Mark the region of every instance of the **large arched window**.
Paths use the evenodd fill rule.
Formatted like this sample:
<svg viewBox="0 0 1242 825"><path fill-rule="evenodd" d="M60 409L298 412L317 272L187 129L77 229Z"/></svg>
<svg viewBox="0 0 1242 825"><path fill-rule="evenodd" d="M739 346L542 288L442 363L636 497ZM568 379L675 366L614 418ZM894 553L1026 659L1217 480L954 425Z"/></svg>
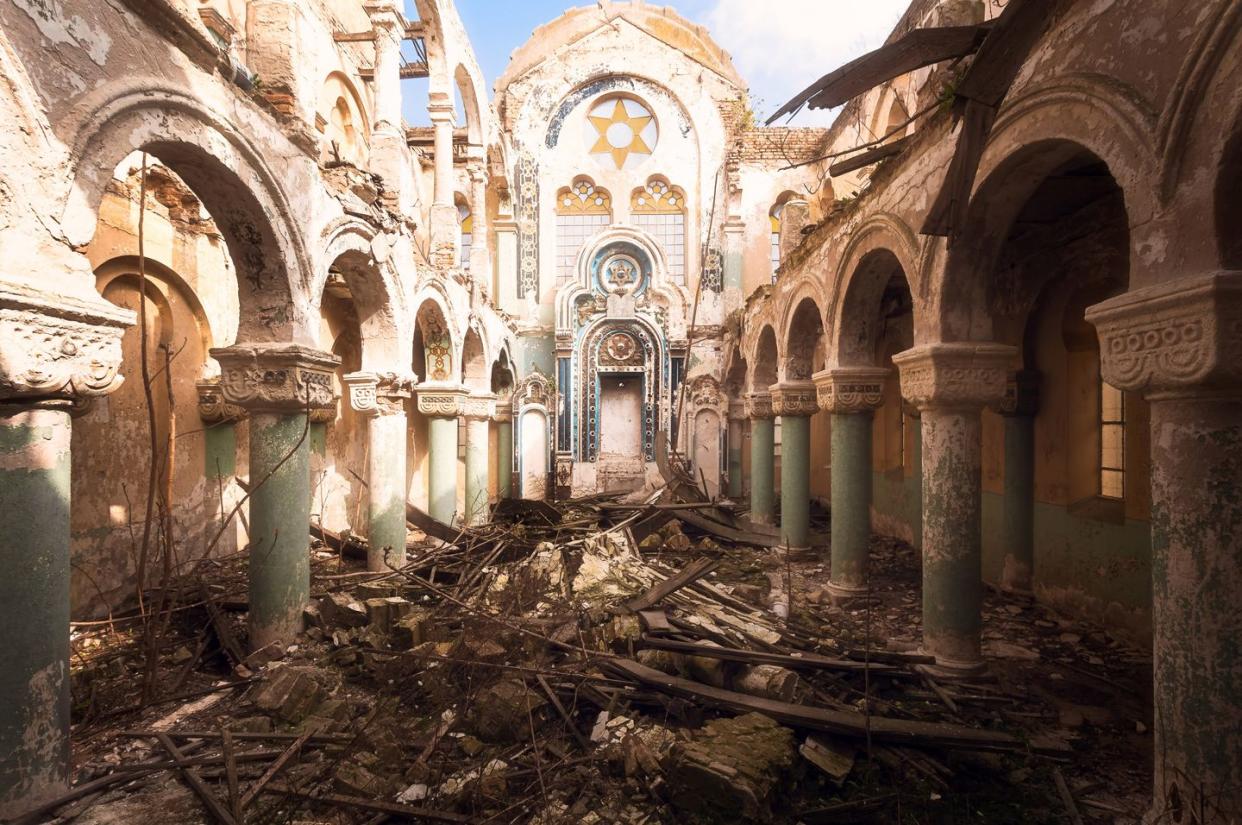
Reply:
<svg viewBox="0 0 1242 825"><path fill-rule="evenodd" d="M654 236L661 245L665 254L670 275L679 283L684 282L686 266L685 246L686 242L686 215L685 196L683 190L670 184L666 178L655 176L648 180L646 186L635 190L632 195L631 210L634 224Z"/></svg>
<svg viewBox="0 0 1242 825"><path fill-rule="evenodd" d="M1099 386L1100 433L1099 482L1099 496L1116 500L1124 498L1125 482L1125 441L1126 427L1125 398L1123 392L1101 380Z"/></svg>
<svg viewBox="0 0 1242 825"><path fill-rule="evenodd" d="M612 207L610 194L605 189L597 188L589 177L582 176L575 179L571 186L558 191L556 204L557 222L557 271L558 283L572 279L578 254L584 243L612 223Z"/></svg>
<svg viewBox="0 0 1242 825"><path fill-rule="evenodd" d="M467 202L459 195L456 200L456 204L461 240L461 268L468 271L470 267L470 260L473 242L473 221L471 208Z"/></svg>
<svg viewBox="0 0 1242 825"><path fill-rule="evenodd" d="M778 203L770 210L770 258L772 283L776 282L778 269L781 263L781 237L782 217L784 206L784 201Z"/></svg>

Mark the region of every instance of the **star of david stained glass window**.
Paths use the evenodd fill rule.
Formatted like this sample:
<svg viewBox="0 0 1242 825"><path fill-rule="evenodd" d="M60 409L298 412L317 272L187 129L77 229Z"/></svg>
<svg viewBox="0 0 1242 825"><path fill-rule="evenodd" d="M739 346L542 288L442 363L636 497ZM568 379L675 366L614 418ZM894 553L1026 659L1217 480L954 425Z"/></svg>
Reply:
<svg viewBox="0 0 1242 825"><path fill-rule="evenodd" d="M654 152L658 139L658 128L654 116L646 106L633 98L625 97L610 97L596 103L589 112L586 133L590 154L604 165L620 170L636 168Z"/></svg>

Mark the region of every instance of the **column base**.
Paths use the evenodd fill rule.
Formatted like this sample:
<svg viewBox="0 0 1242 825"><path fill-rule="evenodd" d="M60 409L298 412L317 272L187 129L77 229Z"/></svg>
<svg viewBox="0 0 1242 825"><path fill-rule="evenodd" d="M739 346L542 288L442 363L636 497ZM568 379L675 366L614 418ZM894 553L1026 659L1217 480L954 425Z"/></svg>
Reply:
<svg viewBox="0 0 1242 825"><path fill-rule="evenodd" d="M834 603L850 601L868 597L872 594L870 588L864 585L848 585L838 584L830 581L823 587Z"/></svg>
<svg viewBox="0 0 1242 825"><path fill-rule="evenodd" d="M972 681L988 675L988 666L986 661L980 660L976 661L956 660L936 656L936 663L929 665L917 665L914 669L938 681L954 682L959 681Z"/></svg>

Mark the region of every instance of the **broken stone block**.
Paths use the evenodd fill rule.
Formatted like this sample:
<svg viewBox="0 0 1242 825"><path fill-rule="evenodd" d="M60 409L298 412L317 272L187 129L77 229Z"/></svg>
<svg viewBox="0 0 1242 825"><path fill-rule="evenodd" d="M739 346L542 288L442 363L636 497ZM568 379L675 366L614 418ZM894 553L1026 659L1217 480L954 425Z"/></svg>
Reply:
<svg viewBox="0 0 1242 825"><path fill-rule="evenodd" d="M809 762L817 767L838 786L847 778L854 766L856 755L856 748L849 743L827 735L808 736L799 749L800 754Z"/></svg>
<svg viewBox="0 0 1242 825"><path fill-rule="evenodd" d="M665 765L670 801L692 823L745 822L771 822L773 815L768 801L789 781L796 759L794 733L763 715L752 713L735 718L714 720L706 724L691 741L673 746Z"/></svg>
<svg viewBox="0 0 1242 825"><path fill-rule="evenodd" d="M426 630L427 624L430 618L430 611L411 606L411 610L394 623L391 628L393 645L398 649L410 650L422 644L428 640Z"/></svg>
<svg viewBox="0 0 1242 825"><path fill-rule="evenodd" d="M326 595L319 600L318 606L326 626L335 626L351 628L361 628L367 624L367 612L363 604L355 600L347 594L338 592Z"/></svg>
<svg viewBox="0 0 1242 825"><path fill-rule="evenodd" d="M251 695L251 701L258 708L291 724L301 723L323 700L324 691L311 668L285 666L272 671Z"/></svg>
<svg viewBox="0 0 1242 825"><path fill-rule="evenodd" d="M396 596L389 596L377 598L369 598L364 603L368 621L372 627L382 633L387 634L395 624L413 609L413 605L404 599Z"/></svg>
<svg viewBox="0 0 1242 825"><path fill-rule="evenodd" d="M528 688L519 680L507 679L479 692L471 712L471 722L474 733L483 741L496 744L506 744L529 740L532 717L537 731L545 713L547 701L543 695Z"/></svg>
<svg viewBox="0 0 1242 825"><path fill-rule="evenodd" d="M370 798L381 798L386 796L388 782L374 773L365 766L356 762L350 761L342 764L338 767L334 779L334 783L338 790L346 794Z"/></svg>

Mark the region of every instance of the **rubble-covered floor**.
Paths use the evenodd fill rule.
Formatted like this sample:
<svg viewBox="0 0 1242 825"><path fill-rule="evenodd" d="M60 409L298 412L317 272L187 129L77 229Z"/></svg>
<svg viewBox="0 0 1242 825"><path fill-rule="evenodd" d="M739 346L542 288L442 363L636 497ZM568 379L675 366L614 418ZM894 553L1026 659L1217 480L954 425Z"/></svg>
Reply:
<svg viewBox="0 0 1242 825"><path fill-rule="evenodd" d="M432 538L413 543L405 571L381 577L322 545L315 553L311 626L297 644L234 663L244 638L244 560L229 558L178 584L177 609L162 636L153 684L156 703L142 708L143 638L133 626L78 628L74 642L75 757L77 781L106 785L39 821L73 823L377 823L382 822L573 823L859 822L946 823L1138 822L1150 784L1150 660L1099 629L1068 621L1020 598L990 594L985 606L985 642L993 678L966 685L936 683L917 672L920 604L918 551L889 539L875 539L871 556L874 599L842 609L824 598L824 563L706 537L675 519L638 542L626 511L602 513L597 502L566 510L558 525L543 525L539 509L485 528L449 547ZM751 701L827 709L858 717L955 725L1007 740L993 748L883 741L882 723L868 721L872 736L814 731L677 690L688 683ZM709 569L716 568L650 607L632 601L683 569ZM797 667L684 655L660 646L715 645ZM677 685L663 687L626 676L626 661L669 672ZM178 770L166 746L176 746L189 771ZM804 667L795 660L819 655L824 666ZM601 537L601 518L622 526Z"/></svg>

